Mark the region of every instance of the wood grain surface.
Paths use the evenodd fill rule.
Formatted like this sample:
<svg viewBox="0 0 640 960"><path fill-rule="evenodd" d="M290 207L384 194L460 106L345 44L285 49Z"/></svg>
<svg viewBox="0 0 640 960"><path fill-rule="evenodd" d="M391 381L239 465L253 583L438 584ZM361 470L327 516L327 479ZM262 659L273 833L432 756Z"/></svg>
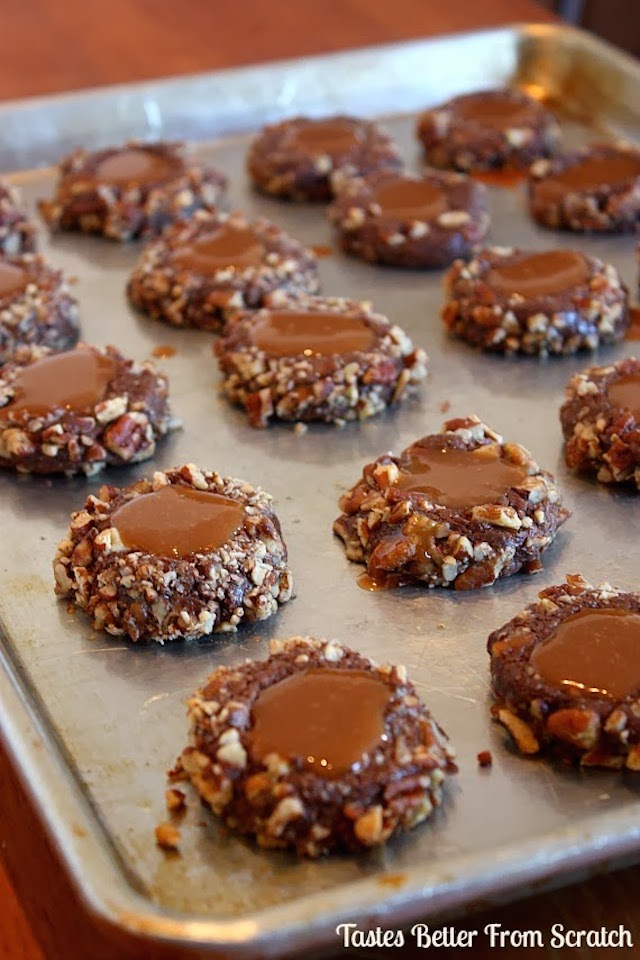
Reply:
<svg viewBox="0 0 640 960"><path fill-rule="evenodd" d="M3 0L0 34L0 98L12 98L212 69L395 41L516 21L553 19L549 13L531 0L459 0L454 4L436 0L236 0L108 0ZM0 839L0 960L117 960L136 955L151 960L159 954L146 948L133 952L93 926L80 909L0 747L0 784L3 796ZM481 934L474 950L446 947L434 951L437 957L495 958L549 956L578 960L603 956L621 958L640 957L640 921L636 902L640 879L640 868L631 868L509 906L491 909L458 922L458 929L483 929L487 923L501 923L506 930L550 929L555 922L577 929L626 926L638 947L627 950L569 949L557 951L490 949ZM407 947L402 950L369 950L356 952L358 957L424 956L426 951ZM333 956L347 957L347 951L337 950Z"/></svg>

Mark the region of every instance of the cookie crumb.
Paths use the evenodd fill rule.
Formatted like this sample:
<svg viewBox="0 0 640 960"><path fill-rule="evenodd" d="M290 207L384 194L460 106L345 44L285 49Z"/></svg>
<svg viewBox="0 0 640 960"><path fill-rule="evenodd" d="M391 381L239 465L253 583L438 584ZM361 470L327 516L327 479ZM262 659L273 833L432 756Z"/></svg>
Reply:
<svg viewBox="0 0 640 960"><path fill-rule="evenodd" d="M179 813L184 811L186 802L185 794L181 791L174 788L170 788L165 793L166 806L168 811L172 813Z"/></svg>
<svg viewBox="0 0 640 960"><path fill-rule="evenodd" d="M486 768L492 766L492 755L490 750L482 750L477 755L477 759L478 765L482 768Z"/></svg>
<svg viewBox="0 0 640 960"><path fill-rule="evenodd" d="M180 831L173 823L165 822L158 825L154 831L157 844L164 850L177 850L181 837Z"/></svg>

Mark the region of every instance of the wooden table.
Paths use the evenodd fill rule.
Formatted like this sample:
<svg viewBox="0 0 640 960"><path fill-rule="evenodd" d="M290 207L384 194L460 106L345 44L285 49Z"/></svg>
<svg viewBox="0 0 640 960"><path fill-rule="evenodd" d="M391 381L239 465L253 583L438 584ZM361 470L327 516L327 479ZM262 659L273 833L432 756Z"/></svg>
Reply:
<svg viewBox="0 0 640 960"><path fill-rule="evenodd" d="M434 0L307 0L148 0L3 0L0 39L0 98L12 98L212 69L526 20L551 20L550 14L532 0L458 0L457 4ZM0 748L0 783L2 787L2 814L0 822L0 902L0 957L4 960L122 960L126 953L108 945L87 926L62 878L50 882L61 871L42 842L39 826L31 817ZM640 868L633 868L507 907L492 909L459 924L464 929L496 922L511 930L548 929L557 921L580 930L622 924L630 929L638 949L606 951L617 958L640 956L640 928L635 893L640 882ZM603 955L598 951L562 950L553 956L579 958ZM472 956L509 957L510 949L489 951L480 946ZM471 952L445 948L438 950L438 957L471 956ZM20 827L8 835L6 826L17 818ZM536 950L519 950L517 956L534 957Z"/></svg>

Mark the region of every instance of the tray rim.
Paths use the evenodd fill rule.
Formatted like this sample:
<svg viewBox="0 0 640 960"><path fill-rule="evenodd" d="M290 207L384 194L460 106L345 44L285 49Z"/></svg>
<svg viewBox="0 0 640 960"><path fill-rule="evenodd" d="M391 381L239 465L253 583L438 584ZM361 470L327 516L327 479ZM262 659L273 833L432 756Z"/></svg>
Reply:
<svg viewBox="0 0 640 960"><path fill-rule="evenodd" d="M593 814L580 820L578 826L568 826L522 844L510 843L496 849L491 871L486 870L486 851L456 857L456 871L428 884L418 877L419 866L403 870L407 882L397 892L381 891L379 880L372 876L348 883L349 890L357 893L358 905L344 908L340 894L346 887L322 891L245 915L242 919L219 920L183 914L161 907L135 889L106 832L81 789L52 729L47 727L46 709L36 713L17 665L2 642L4 633L0 624L0 735L15 771L26 790L82 906L97 919L135 937L188 948L217 948L239 957L271 956L282 957L327 944L338 922L359 922L364 929L391 918L397 928L418 917L428 904L428 917L461 908L480 899L510 893L515 900L532 880L543 882L609 861L621 859L640 847L640 822L635 811ZM562 24L518 22L485 29L453 32L420 39L242 66L11 100L0 101L0 126L7 115L92 98L107 101L122 92L141 94L203 79L230 81L266 69L282 74L302 62L322 67L412 48L417 51L438 43L483 35L511 34L582 45L615 60L620 70L640 77L640 64L630 55L580 29ZM88 826L85 836L79 837L70 826L73 821ZM322 901L322 912L314 909ZM471 896L464 889L474 887Z"/></svg>

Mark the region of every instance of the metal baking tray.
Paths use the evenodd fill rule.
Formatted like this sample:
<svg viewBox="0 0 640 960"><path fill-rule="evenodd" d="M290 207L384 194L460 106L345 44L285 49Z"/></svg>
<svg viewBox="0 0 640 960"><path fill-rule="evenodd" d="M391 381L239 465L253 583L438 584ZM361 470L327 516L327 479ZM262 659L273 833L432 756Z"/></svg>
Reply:
<svg viewBox="0 0 640 960"><path fill-rule="evenodd" d="M590 362L589 356L543 362L486 356L445 337L438 314L441 301L440 275L364 265L335 253L320 264L324 292L367 298L406 329L431 354L430 377L420 395L392 413L343 429L315 426L302 436L285 425L257 432L219 397L211 334L164 327L130 312L122 290L138 248L70 235L47 239L41 230L41 247L54 263L76 277L85 339L116 343L138 359L167 343L177 354L161 363L170 375L175 410L185 427L160 447L154 462L110 472L88 481L0 476L0 698L0 730L88 910L131 936L223 957L279 956L341 943L334 932L339 922L392 926L523 891L529 885L627 857L640 847L639 778L605 772L583 773L516 756L490 721L486 637L546 586L573 572L637 589L638 545L633 523L638 497L570 476L564 466L557 412L567 378ZM266 654L268 636L300 634L337 637L378 659L402 662L459 751L460 775L452 780L443 806L430 822L379 851L302 863L283 852L267 852L231 835L194 802L182 827L181 857L165 857L154 844L153 828L164 817L164 773L187 740L184 700L215 666ZM321 207L281 204L248 190L243 163L248 133L264 121L298 112L349 111L386 117L411 166L419 162L411 115L392 112L416 110L468 89L514 82L545 95L591 127L563 118L568 143L640 134L640 67L633 60L581 32L562 27L525 25L355 52L0 106L2 170L15 170L29 204L52 190L53 174L42 166L76 143L95 147L132 136L195 138L203 155L231 175L231 206L268 216L310 245L332 243ZM289 550L298 596L267 623L207 642L141 647L92 632L85 618L54 599L50 563L69 516L104 480L123 485L150 471L188 461L250 480L274 494ZM369 594L357 587L358 567L349 563L331 531L339 494L356 480L364 463L439 427L447 402L450 416L475 412L507 437L523 442L556 475L574 515L545 556L541 576L516 576L492 588L466 594L418 588ZM629 286L636 285L633 238L556 236L526 219L523 187L491 190L492 242L542 248L560 243L589 251L617 265ZM475 753L489 747L494 754L492 770L479 771ZM632 353L632 342L601 352L603 362Z"/></svg>

